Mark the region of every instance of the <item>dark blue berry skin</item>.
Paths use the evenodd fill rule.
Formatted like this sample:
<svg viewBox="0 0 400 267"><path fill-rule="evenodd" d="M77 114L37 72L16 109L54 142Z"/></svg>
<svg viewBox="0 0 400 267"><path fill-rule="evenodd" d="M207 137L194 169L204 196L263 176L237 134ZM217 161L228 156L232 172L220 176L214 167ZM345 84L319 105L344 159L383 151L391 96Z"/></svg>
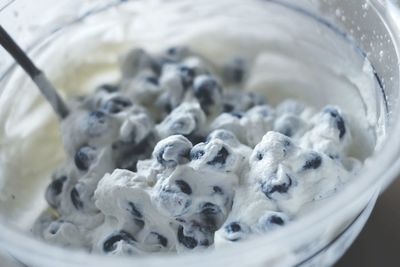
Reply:
<svg viewBox="0 0 400 267"><path fill-rule="evenodd" d="M204 150L193 150L193 148L190 154L190 160L197 160L201 158L205 153Z"/></svg>
<svg viewBox="0 0 400 267"><path fill-rule="evenodd" d="M183 88L186 89L192 86L194 78L195 78L195 73L193 69L189 67L185 66L180 66L179 69L180 74L182 82Z"/></svg>
<svg viewBox="0 0 400 267"><path fill-rule="evenodd" d="M193 249L198 246L198 241L192 237L186 236L184 235L183 231L183 227L181 226L179 226L177 235L179 243L180 243L186 247L186 248Z"/></svg>
<svg viewBox="0 0 400 267"><path fill-rule="evenodd" d="M286 174L286 181L285 181L280 184L276 184L272 185L271 183L267 181L262 183L261 185L261 189L264 194L270 199L273 199L272 194L276 192L282 194L287 193L292 184L292 180L289 175Z"/></svg>
<svg viewBox="0 0 400 267"><path fill-rule="evenodd" d="M238 241L242 239L243 234L247 233L247 230L244 230L248 228L246 228L239 222L231 222L224 227L225 232L227 233L226 238L230 241L234 242Z"/></svg>
<svg viewBox="0 0 400 267"><path fill-rule="evenodd" d="M167 247L168 245L168 239L165 237L157 233L153 232L152 233L152 234L156 235L159 243L164 247Z"/></svg>
<svg viewBox="0 0 400 267"><path fill-rule="evenodd" d="M215 95L217 94L221 94L221 88L215 79L210 76L206 78L196 79L193 85L193 89L194 95L198 100L202 108L206 111L207 111L208 107L209 107L215 104Z"/></svg>
<svg viewBox="0 0 400 267"><path fill-rule="evenodd" d="M203 205L201 212L200 221L201 219L201 229L202 231L207 233L211 233L215 232L218 228L217 223L217 217L221 212L220 208L214 204L209 202L208 202Z"/></svg>
<svg viewBox="0 0 400 267"><path fill-rule="evenodd" d="M227 103L223 105L223 112L227 113L231 113L230 112L234 111L235 107L232 105Z"/></svg>
<svg viewBox="0 0 400 267"><path fill-rule="evenodd" d="M174 46L169 48L168 48L161 57L161 58L159 61L162 63L160 64L171 63L177 63L181 61L186 57L189 55L189 51L187 47L183 46Z"/></svg>
<svg viewBox="0 0 400 267"><path fill-rule="evenodd" d="M243 81L245 74L245 67L244 60L240 58L236 58L224 66L223 71L223 77L226 82L233 83L240 83Z"/></svg>
<svg viewBox="0 0 400 267"><path fill-rule="evenodd" d="M151 84L158 86L159 84L159 79L157 77L153 76L149 76L145 78L146 81Z"/></svg>
<svg viewBox="0 0 400 267"><path fill-rule="evenodd" d="M233 222L225 226L225 231L229 233L236 233L242 231L242 228L238 222Z"/></svg>
<svg viewBox="0 0 400 267"><path fill-rule="evenodd" d="M218 165L216 164L224 165L226 162L227 157L229 156L229 152L227 151L225 147L222 147L214 159L206 163L209 165Z"/></svg>
<svg viewBox="0 0 400 267"><path fill-rule="evenodd" d="M288 217L284 214L280 212L273 212L272 214L267 212L267 214L266 214L260 218L259 219L257 226L258 230L262 231L263 232L268 232L279 227L281 227L285 225L288 219Z"/></svg>
<svg viewBox="0 0 400 267"><path fill-rule="evenodd" d="M285 222L284 221L282 218L276 215L272 215L268 220L269 223L274 224L281 226L283 226Z"/></svg>
<svg viewBox="0 0 400 267"><path fill-rule="evenodd" d="M175 183L177 185L181 192L186 193L184 194L190 195L192 194L192 190L188 183L184 182L186 181L180 180L176 180Z"/></svg>
<svg viewBox="0 0 400 267"><path fill-rule="evenodd" d="M184 46L175 46L168 48L164 53L159 60L159 61L161 64L170 63L177 63L181 61L185 58L190 55L190 52L188 48Z"/></svg>
<svg viewBox="0 0 400 267"><path fill-rule="evenodd" d="M45 197L49 205L54 208L57 208L59 204L59 200L56 198L61 194L65 181L66 183L67 177L68 176L62 176L52 181L46 190Z"/></svg>
<svg viewBox="0 0 400 267"><path fill-rule="evenodd" d="M120 112L127 108L127 107L132 106L132 102L129 99L121 97L115 97L111 99L110 99L104 103L104 104L101 109L106 112L111 114L115 114Z"/></svg>
<svg viewBox="0 0 400 267"><path fill-rule="evenodd" d="M345 124L343 117L339 114L338 110L332 107L327 107L322 111L329 114L330 114L330 116L334 118L336 123L336 126L339 131L339 139L342 139L346 133L346 129Z"/></svg>
<svg viewBox="0 0 400 267"><path fill-rule="evenodd" d="M112 147L116 165L116 169L117 168L127 169L131 171L136 171L136 165L138 160L148 158L151 154L154 146L153 141L153 136L150 135L139 143L136 144L134 141L128 142L118 141L112 144Z"/></svg>
<svg viewBox="0 0 400 267"><path fill-rule="evenodd" d="M100 85L97 90L101 90L105 91L109 93L117 92L119 89L120 88L116 85L106 84L102 84L104 85Z"/></svg>
<svg viewBox="0 0 400 267"><path fill-rule="evenodd" d="M166 50L166 54L171 56L175 56L177 55L179 51L179 47L171 47Z"/></svg>
<svg viewBox="0 0 400 267"><path fill-rule="evenodd" d="M75 187L71 190L71 191L70 195L72 203L77 210L83 209L84 205L81 199L79 193Z"/></svg>
<svg viewBox="0 0 400 267"><path fill-rule="evenodd" d="M80 148L79 148L75 154L74 159L75 164L78 169L82 171L87 171L89 168L93 160L93 156L90 154L94 152L94 149L88 146L84 146Z"/></svg>
<svg viewBox="0 0 400 267"><path fill-rule="evenodd" d="M140 219L136 219L135 217L134 222L141 230L144 226L145 224L146 223L142 220Z"/></svg>
<svg viewBox="0 0 400 267"><path fill-rule="evenodd" d="M322 163L322 158L321 156L317 154L313 154L311 158L307 160L303 167L303 170L316 169L320 167Z"/></svg>
<svg viewBox="0 0 400 267"><path fill-rule="evenodd" d="M130 202L128 203L129 205L129 210L130 212L134 217L141 218L143 217L141 212L139 211L134 203Z"/></svg>
<svg viewBox="0 0 400 267"><path fill-rule="evenodd" d="M256 157L257 160L260 161L264 158L264 156L262 152L257 152Z"/></svg>
<svg viewBox="0 0 400 267"><path fill-rule="evenodd" d="M293 133L293 129L289 127L285 127L287 128L283 128L278 130L277 131L286 136L291 137L292 137Z"/></svg>
<svg viewBox="0 0 400 267"><path fill-rule="evenodd" d="M221 187L217 186L213 186L213 191L214 193L223 195L223 191Z"/></svg>
<svg viewBox="0 0 400 267"><path fill-rule="evenodd" d="M165 151L168 147L168 146L164 148L156 155L156 159L158 163L164 166L168 165L167 164L167 162L168 161L164 160L163 156L165 152Z"/></svg>
<svg viewBox="0 0 400 267"><path fill-rule="evenodd" d="M122 230L115 234L114 234L107 239L103 244L103 251L107 253L114 251L116 248L116 243L120 241L124 241L128 243L133 244L136 242L135 238L127 232Z"/></svg>
<svg viewBox="0 0 400 267"><path fill-rule="evenodd" d="M241 119L243 117L243 113L242 112L238 112L232 111L234 112L230 112L229 114L237 118Z"/></svg>
<svg viewBox="0 0 400 267"><path fill-rule="evenodd" d="M196 133L192 133L188 135L185 135L186 138L194 145L198 144L199 143L204 142L204 141L206 138L202 135L200 135Z"/></svg>

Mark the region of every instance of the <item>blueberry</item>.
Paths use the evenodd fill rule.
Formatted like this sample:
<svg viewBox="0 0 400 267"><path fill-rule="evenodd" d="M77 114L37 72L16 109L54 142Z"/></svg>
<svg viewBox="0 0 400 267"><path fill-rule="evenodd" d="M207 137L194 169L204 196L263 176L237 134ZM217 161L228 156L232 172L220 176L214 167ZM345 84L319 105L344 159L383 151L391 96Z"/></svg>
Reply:
<svg viewBox="0 0 400 267"><path fill-rule="evenodd" d="M339 139L342 139L346 132L346 130L345 123L343 118L339 113L339 111L335 108L331 107L327 107L325 108L324 108L323 112L330 114L330 116L334 118L336 123L336 126L339 131Z"/></svg>
<svg viewBox="0 0 400 267"><path fill-rule="evenodd" d="M243 113L241 112L237 112L233 111L229 113L231 115L237 118L241 119L243 117Z"/></svg>
<svg viewBox="0 0 400 267"><path fill-rule="evenodd" d="M241 231L242 229L242 228L238 222L233 222L225 226L225 231L229 233L236 233Z"/></svg>
<svg viewBox="0 0 400 267"><path fill-rule="evenodd" d="M191 195L192 194L192 190L188 183L184 182L186 181L180 180L176 180L175 183L182 192L188 195Z"/></svg>
<svg viewBox="0 0 400 267"><path fill-rule="evenodd" d="M233 83L240 83L243 81L245 73L245 63L243 59L241 58L234 58L234 59L227 63L223 68L223 77L226 82Z"/></svg>
<svg viewBox="0 0 400 267"><path fill-rule="evenodd" d="M195 73L193 69L189 67L185 66L180 66L179 69L180 74L182 82L183 88L186 89L192 86L195 75Z"/></svg>
<svg viewBox="0 0 400 267"><path fill-rule="evenodd" d="M114 114L122 111L128 107L132 105L132 103L129 99L121 97L114 97L105 102L103 106L102 105L102 110L106 111L106 112Z"/></svg>
<svg viewBox="0 0 400 267"><path fill-rule="evenodd" d="M320 167L322 163L322 159L321 156L315 153L313 153L312 157L306 161L306 162L303 167L303 170L314 169L316 169Z"/></svg>
<svg viewBox="0 0 400 267"><path fill-rule="evenodd" d="M273 199L272 194L276 192L281 194L286 193L287 193L292 184L292 180L290 176L286 173L284 181L277 181L277 177L272 177L271 179L267 181L262 183L261 186L262 191L269 199Z"/></svg>
<svg viewBox="0 0 400 267"><path fill-rule="evenodd" d="M82 209L84 205L80 197L78 190L74 187L71 191L70 194L70 196L72 203L77 210Z"/></svg>
<svg viewBox="0 0 400 267"><path fill-rule="evenodd" d="M202 246L208 247L210 245L210 241L207 239L203 240L201 240L200 243L201 247Z"/></svg>
<svg viewBox="0 0 400 267"><path fill-rule="evenodd" d="M103 132L107 130L108 126L107 120L107 116L104 112L100 111L93 111L88 114L87 123L87 132L90 137L96 137L100 136Z"/></svg>
<svg viewBox="0 0 400 267"><path fill-rule="evenodd" d="M117 85L105 84L101 85L100 85L97 90L101 90L105 91L109 93L117 92L119 89Z"/></svg>
<svg viewBox="0 0 400 267"><path fill-rule="evenodd" d="M158 86L159 84L159 79L157 77L153 76L149 76L145 78L146 81L151 84Z"/></svg>
<svg viewBox="0 0 400 267"><path fill-rule="evenodd" d="M202 206L202 210L201 213L206 215L219 214L217 213L221 212L218 206L212 203L208 202L207 202Z"/></svg>
<svg viewBox="0 0 400 267"><path fill-rule="evenodd" d="M188 48L184 46L174 46L169 48L165 51L165 52L162 59L163 62L171 63L178 62L189 56L190 52Z"/></svg>
<svg viewBox="0 0 400 267"><path fill-rule="evenodd" d="M156 235L159 243L164 247L167 247L168 243L168 239L165 237L157 233L153 232L151 233L155 235Z"/></svg>
<svg viewBox="0 0 400 267"><path fill-rule="evenodd" d="M285 128L277 129L275 130L289 137L292 137L294 133L293 134L293 129L291 127L287 127Z"/></svg>
<svg viewBox="0 0 400 267"><path fill-rule="evenodd" d="M201 75L196 78L193 85L193 89L195 97L197 98L200 104L203 109L207 110L208 107L215 104L215 100L217 96L221 94L221 88L215 79L208 75Z"/></svg>
<svg viewBox="0 0 400 267"><path fill-rule="evenodd" d="M94 159L95 155L95 150L92 148L88 146L81 146L83 147L79 148L75 154L74 159L75 164L78 169L83 171L87 171L89 168L91 164Z"/></svg>
<svg viewBox="0 0 400 267"><path fill-rule="evenodd" d="M226 162L227 157L229 156L229 152L227 151L225 147L222 147L218 152L215 158L210 161L207 162L208 165L214 165L219 164L224 165Z"/></svg>
<svg viewBox="0 0 400 267"><path fill-rule="evenodd" d="M122 230L115 234L114 234L111 236L104 242L103 247L104 252L108 253L114 251L117 247L116 248L116 243L122 241L126 242L130 244L134 244L136 242L135 238L128 233L128 232Z"/></svg>
<svg viewBox="0 0 400 267"><path fill-rule="evenodd" d="M171 47L167 49L166 52L167 55L173 56L177 55L179 51L179 47Z"/></svg>
<svg viewBox="0 0 400 267"><path fill-rule="evenodd" d="M197 160L201 158L205 153L204 150L192 150L190 153L190 160Z"/></svg>
<svg viewBox="0 0 400 267"><path fill-rule="evenodd" d="M144 226L145 224L146 223L142 220L140 219L136 219L135 217L134 222L141 230Z"/></svg>
<svg viewBox="0 0 400 267"><path fill-rule="evenodd" d="M173 108L171 103L165 103L164 107L164 111L168 114L172 112Z"/></svg>
<svg viewBox="0 0 400 267"><path fill-rule="evenodd" d="M285 225L286 221L289 219L287 215L281 212L279 212L267 211L264 215L260 217L256 226L257 228L263 232L271 231L272 230Z"/></svg>
<svg viewBox="0 0 400 267"><path fill-rule="evenodd" d="M52 181L46 190L45 197L49 205L54 208L57 208L59 204L59 200L56 198L61 194L63 187L63 186L67 178L66 176L62 176Z"/></svg>
<svg viewBox="0 0 400 267"><path fill-rule="evenodd" d="M223 191L221 187L217 186L213 186L213 192L217 194L223 194Z"/></svg>
<svg viewBox="0 0 400 267"><path fill-rule="evenodd" d="M234 105L228 103L224 103L226 104L223 104L223 112L228 113L234 111L235 108Z"/></svg>
<svg viewBox="0 0 400 267"><path fill-rule="evenodd" d="M163 157L166 149L168 149L169 146L164 147L161 151L158 152L160 153L157 153L156 158L157 162L162 165L166 165L167 163L166 159L165 161Z"/></svg>
<svg viewBox="0 0 400 267"><path fill-rule="evenodd" d="M269 219L269 221L268 219L269 223L274 224L281 226L283 226L285 222L284 221L282 218L276 215L272 215Z"/></svg>
<svg viewBox="0 0 400 267"><path fill-rule="evenodd" d="M200 135L196 133L192 133L188 135L185 135L185 136L191 143L195 145L196 144L197 144L201 143L205 141L205 137L202 135Z"/></svg>
<svg viewBox="0 0 400 267"><path fill-rule="evenodd" d="M138 160L148 158L151 154L152 149L154 145L153 142L153 137L151 134L139 143L132 142L115 141L112 145L113 152L115 156L116 168L127 169L132 171L136 171L136 165Z"/></svg>
<svg viewBox="0 0 400 267"><path fill-rule="evenodd" d="M262 160L264 156L263 153L259 152L257 152L256 157L257 160L260 161Z"/></svg>
<svg viewBox="0 0 400 267"><path fill-rule="evenodd" d="M219 207L212 203L208 202L203 205L201 212L201 216L202 224L201 229L202 227L202 231L209 232L213 232L217 230L218 229L217 224L217 215L221 214L221 211Z"/></svg>
<svg viewBox="0 0 400 267"><path fill-rule="evenodd" d="M232 222L228 224L227 224L224 228L226 234L225 236L229 241L233 241L233 242L241 240L243 235L246 233L248 233L248 227L238 222Z"/></svg>
<svg viewBox="0 0 400 267"><path fill-rule="evenodd" d="M138 218L142 218L143 217L141 212L139 211L134 203L130 202L128 203L129 205L129 210L132 215Z"/></svg>
<svg viewBox="0 0 400 267"><path fill-rule="evenodd" d="M177 235L179 243L183 244L186 248L193 249L198 246L198 241L192 237L186 236L184 235L183 231L183 227L181 226L179 226Z"/></svg>

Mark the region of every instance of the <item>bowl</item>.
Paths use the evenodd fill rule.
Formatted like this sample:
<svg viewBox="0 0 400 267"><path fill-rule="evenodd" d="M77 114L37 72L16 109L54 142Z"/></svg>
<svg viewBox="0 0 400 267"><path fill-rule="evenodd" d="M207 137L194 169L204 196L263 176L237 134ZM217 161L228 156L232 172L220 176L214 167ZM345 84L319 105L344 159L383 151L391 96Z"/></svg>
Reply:
<svg viewBox="0 0 400 267"><path fill-rule="evenodd" d="M131 266L135 264L145 266L221 265L242 266L328 266L333 264L348 248L361 230L369 216L379 195L393 180L399 172L400 125L399 110L399 9L389 1L308 1L254 0L245 2L233 0L191 2L182 0L168 1L89 1L68 0L55 2L47 0L34 1L16 0L0 4L0 22L35 60L65 97L69 97L90 91L99 83L115 81L118 77L118 56L132 47L143 47L152 52L176 44L186 44L220 64L229 57L239 53L256 61L254 72L265 71L261 79L250 79L249 88L265 94L272 106L289 97L294 97L318 108L328 104L336 104L351 115L351 130L357 136L352 155L364 161L364 166L357 176L333 196L281 229L249 241L204 252L178 255L151 255L140 257L109 257L48 245L31 234L33 222L45 207L44 192L52 171L64 158L56 117L30 81L4 50L0 50L0 187L0 248L25 266ZM332 75L340 76L340 82L332 79Z"/></svg>

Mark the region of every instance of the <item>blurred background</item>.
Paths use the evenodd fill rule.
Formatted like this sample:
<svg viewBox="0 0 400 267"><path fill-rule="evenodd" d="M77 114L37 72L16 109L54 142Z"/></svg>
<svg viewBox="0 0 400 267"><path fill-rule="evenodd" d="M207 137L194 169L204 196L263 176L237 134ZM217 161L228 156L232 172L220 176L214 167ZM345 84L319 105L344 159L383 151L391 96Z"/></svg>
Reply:
<svg viewBox="0 0 400 267"><path fill-rule="evenodd" d="M400 181L399 177L379 198L371 216L362 232L349 250L334 267L372 267L381 266L383 267L400 266Z"/></svg>

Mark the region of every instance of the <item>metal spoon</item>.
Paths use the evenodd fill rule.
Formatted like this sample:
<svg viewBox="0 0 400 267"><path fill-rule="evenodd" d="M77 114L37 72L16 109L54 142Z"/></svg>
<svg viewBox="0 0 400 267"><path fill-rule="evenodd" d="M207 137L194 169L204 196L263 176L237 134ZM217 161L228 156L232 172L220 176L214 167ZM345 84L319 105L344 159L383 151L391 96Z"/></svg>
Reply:
<svg viewBox="0 0 400 267"><path fill-rule="evenodd" d="M12 38L0 24L0 44L16 61L25 71L29 75L40 91L50 104L61 120L68 116L69 110L66 104L57 92L55 88L47 78L45 74L39 69L38 69L27 55L16 43Z"/></svg>

